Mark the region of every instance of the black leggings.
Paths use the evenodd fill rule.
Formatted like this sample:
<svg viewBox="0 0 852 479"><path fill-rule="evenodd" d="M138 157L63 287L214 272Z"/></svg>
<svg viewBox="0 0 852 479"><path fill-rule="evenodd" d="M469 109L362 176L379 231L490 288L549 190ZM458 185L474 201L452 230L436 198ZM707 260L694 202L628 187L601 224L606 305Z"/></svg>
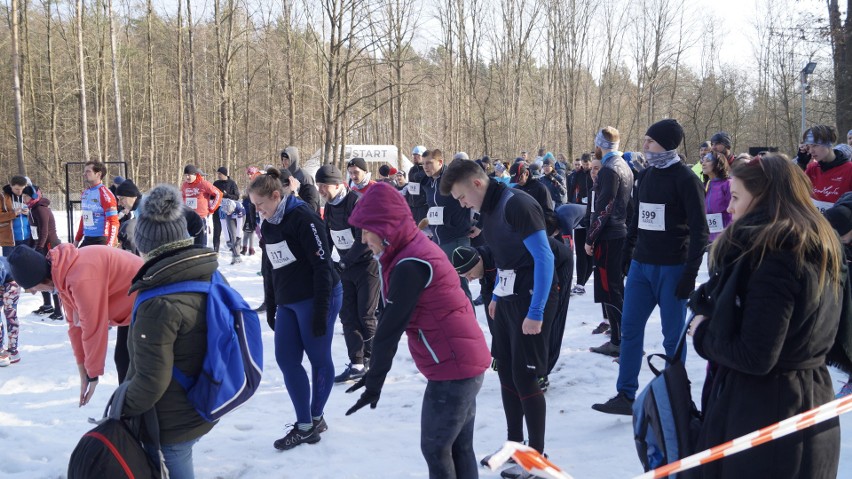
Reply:
<svg viewBox="0 0 852 479"><path fill-rule="evenodd" d="M621 325L624 291L624 281L621 269L622 248L624 243L624 238L599 241L596 245L594 252L595 265L594 292L595 302L601 303L604 308L605 315L610 325L610 342L614 345L621 345Z"/></svg>
<svg viewBox="0 0 852 479"><path fill-rule="evenodd" d="M119 380L119 385L123 382L126 376L129 367L130 361L129 351L127 346L129 333L129 326L117 326L117 334L116 345L114 355L114 359Z"/></svg>
<svg viewBox="0 0 852 479"><path fill-rule="evenodd" d="M522 443L524 439L523 423L525 419L529 436L529 446L540 452L544 451L544 443L546 416L546 401L539 385L537 376L524 368L522 361L513 361L510 365L501 360L497 365L498 375L500 380L502 400L507 426L507 440Z"/></svg>
<svg viewBox="0 0 852 479"><path fill-rule="evenodd" d="M577 279L576 284L583 286L585 286L593 271L593 257L586 254L585 251L585 246L587 234L587 230L583 228L574 229L574 239L576 255L576 263Z"/></svg>

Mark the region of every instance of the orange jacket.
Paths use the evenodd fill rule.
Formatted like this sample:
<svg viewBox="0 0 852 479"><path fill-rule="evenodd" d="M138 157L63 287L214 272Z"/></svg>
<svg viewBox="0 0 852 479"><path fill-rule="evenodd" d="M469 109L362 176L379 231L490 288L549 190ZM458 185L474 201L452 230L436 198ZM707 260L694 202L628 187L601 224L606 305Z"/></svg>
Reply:
<svg viewBox="0 0 852 479"><path fill-rule="evenodd" d="M191 183L185 182L181 185L181 190L185 204L196 211L199 216L205 218L219 207L221 202L223 193L211 183L203 178L200 174L197 174L195 181Z"/></svg>
<svg viewBox="0 0 852 479"><path fill-rule="evenodd" d="M103 375L107 348L109 326L128 326L131 320L132 308L137 294L128 295L132 280L144 263L140 257L123 250L107 246L94 245L79 249L68 243L63 243L50 250L47 257L51 265L51 275L61 300L69 327L69 335L73 351L78 364L83 364L88 376L93 377Z"/></svg>

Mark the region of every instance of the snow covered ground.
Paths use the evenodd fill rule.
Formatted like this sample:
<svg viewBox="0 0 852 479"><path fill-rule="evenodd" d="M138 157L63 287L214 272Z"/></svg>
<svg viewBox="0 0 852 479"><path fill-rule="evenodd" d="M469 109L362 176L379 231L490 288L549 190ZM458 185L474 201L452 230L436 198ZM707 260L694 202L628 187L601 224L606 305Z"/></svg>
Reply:
<svg viewBox="0 0 852 479"><path fill-rule="evenodd" d="M429 475L419 450L420 405L426 379L418 374L405 345L401 345L376 410L366 408L347 418L344 413L357 400L357 394L345 394L346 386L335 386L325 413L329 428L319 443L279 453L271 444L286 433L284 426L296 419L272 350L273 334L264 323L265 372L260 391L243 407L225 418L193 448L197 478L423 478ZM108 355L107 370L90 405L78 409L79 381L64 322L57 322L31 314L41 303L41 295L23 294L19 303L21 362L0 370L0 477L6 479L65 478L68 459L80 436L91 428L86 418L101 416L106 401L117 383L112 354L114 335ZM614 395L618 365L606 357L588 352L588 347L600 345L606 338L589 334L601 319L600 307L593 303L590 280L587 295L572 297L560 360L551 378L551 388L546 394L548 408L546 450L552 460L576 478L629 478L643 472L633 442L631 418L597 413L589 407ZM489 370L478 398L475 443L478 457L500 448L506 436L497 375ZM248 258L240 265L230 266L230 254L220 256L220 270L254 307L262 301L259 254ZM662 352L659 314L656 310L648 323L645 348L648 353ZM690 349L687 363L695 398L699 398L705 363ZM839 477L852 477L852 440L843 436ZM332 348L337 371L341 371L348 358L339 322ZM645 364L639 379L642 386L653 376ZM489 340L482 307L477 307L479 321ZM852 414L840 420L846 432L852 427ZM481 477L499 478L499 473L482 469ZM838 390L843 376L832 370ZM64 225L64 215L57 213L56 218ZM698 281L707 279L703 269Z"/></svg>

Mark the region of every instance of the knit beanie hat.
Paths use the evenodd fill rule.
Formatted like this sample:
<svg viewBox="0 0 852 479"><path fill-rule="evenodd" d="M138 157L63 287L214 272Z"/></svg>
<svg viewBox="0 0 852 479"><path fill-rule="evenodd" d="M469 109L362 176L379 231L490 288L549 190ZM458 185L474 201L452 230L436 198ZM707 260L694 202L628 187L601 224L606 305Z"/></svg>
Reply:
<svg viewBox="0 0 852 479"><path fill-rule="evenodd" d="M152 189L143 199L137 211L137 220L134 233L134 240L139 252L146 254L163 245L189 238L186 219L184 214L180 191L172 185L162 184Z"/></svg>
<svg viewBox="0 0 852 479"><path fill-rule="evenodd" d="M13 248L7 259L10 266L11 275L22 289L29 289L41 283L50 277L50 265L46 259L45 256L26 245L20 245Z"/></svg>
<svg viewBox="0 0 852 479"><path fill-rule="evenodd" d="M129 197L138 197L142 195L138 188L132 180L128 179L117 186L116 191L116 196Z"/></svg>
<svg viewBox="0 0 852 479"><path fill-rule="evenodd" d="M654 140L667 151L676 150L682 141L684 136L684 131L680 124L674 119L665 119L655 123L648 128L646 135Z"/></svg>
<svg viewBox="0 0 852 479"><path fill-rule="evenodd" d="M395 168L391 166L387 165L382 165L379 169L379 174L384 177L388 177L395 176L398 170Z"/></svg>
<svg viewBox="0 0 852 479"><path fill-rule="evenodd" d="M459 246L452 252L451 261L458 274L462 275L470 271L480 260L480 255L475 248L468 246Z"/></svg>
<svg viewBox="0 0 852 479"><path fill-rule="evenodd" d="M724 131L720 131L715 134L711 137L711 143L720 143L724 145L729 149L732 148L732 139L729 133Z"/></svg>
<svg viewBox="0 0 852 479"><path fill-rule="evenodd" d="M330 184L339 184L344 182L342 172L332 164L325 164L316 171L315 178L315 183Z"/></svg>
<svg viewBox="0 0 852 479"><path fill-rule="evenodd" d="M353 158L348 162L347 167L355 166L363 171L367 172L368 170L366 162L364 158L356 157L354 158Z"/></svg>
<svg viewBox="0 0 852 479"><path fill-rule="evenodd" d="M227 167L223 166L217 169L217 173L220 173L224 175L225 176L229 176Z"/></svg>
<svg viewBox="0 0 852 479"><path fill-rule="evenodd" d="M115 185L119 185L123 183L125 180L125 178L119 175L114 177L113 182Z"/></svg>
<svg viewBox="0 0 852 479"><path fill-rule="evenodd" d="M193 175L198 174L198 170L196 166L191 164L189 164L185 166L184 170L184 174Z"/></svg>

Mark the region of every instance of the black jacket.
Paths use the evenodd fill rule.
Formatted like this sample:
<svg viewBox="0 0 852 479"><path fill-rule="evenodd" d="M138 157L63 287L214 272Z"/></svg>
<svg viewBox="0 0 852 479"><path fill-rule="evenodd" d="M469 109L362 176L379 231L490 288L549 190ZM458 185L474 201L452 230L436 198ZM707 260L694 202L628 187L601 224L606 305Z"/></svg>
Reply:
<svg viewBox="0 0 852 479"><path fill-rule="evenodd" d="M331 244L337 247L340 258L340 264L343 269L352 265L372 261L372 254L368 247L361 241L362 237L361 229L350 226L348 220L357 202L361 195L355 191L349 190L342 201L336 205L326 202L324 219ZM335 240L335 234L341 234L345 237L351 234L353 241L352 246L344 249L338 246Z"/></svg>
<svg viewBox="0 0 852 479"><path fill-rule="evenodd" d="M588 197L592 189L593 183L590 172L586 170L573 171L567 178L568 202L579 204L588 204Z"/></svg>
<svg viewBox="0 0 852 479"><path fill-rule="evenodd" d="M239 201L240 197L239 189L235 181L229 177L225 180L217 180L213 182L213 186L214 186L223 192L223 198L226 198Z"/></svg>
<svg viewBox="0 0 852 479"><path fill-rule="evenodd" d="M206 295L194 293L176 293L150 299L139 306L135 320L129 330L128 349L131 360L126 380L131 384L127 391L123 413L129 416L141 415L152 407L156 407L162 444L172 444L189 441L210 432L215 423L205 421L188 401L186 391L173 377L172 366L192 377L201 372L207 346ZM217 256L211 249L191 246L162 254L146 262L133 281L129 292L140 291L181 281L209 281L218 266Z"/></svg>
<svg viewBox="0 0 852 479"><path fill-rule="evenodd" d="M607 159L606 165L600 171L593 188L594 205L591 212L589 229L587 233L586 244L593 245L600 240L620 239L625 237L627 233L626 221L628 216L628 206L630 202L633 184L633 175L630 168L620 155L615 155Z"/></svg>
<svg viewBox="0 0 852 479"><path fill-rule="evenodd" d="M697 450L714 446L829 402L834 398L831 378L825 365L826 354L834 341L840 310L840 289L828 285L820 290L818 260L815 255L801 268L797 268L790 252L782 250L767 253L758 267L750 256L737 260L738 250L729 255L715 271L709 282L699 288L692 298L705 298L706 302L695 308L710 318L698 326L693 343L698 354L718 365L709 396ZM716 478L769 477L774 478L835 478L839 459L840 433L838 419L833 419L806 430L704 466L698 471L699 477Z"/></svg>
<svg viewBox="0 0 852 479"><path fill-rule="evenodd" d="M554 204L553 209L554 209L564 203L564 199L566 196L566 188L565 179L560 175L554 171L547 175L543 175L539 180L547 187Z"/></svg>
<svg viewBox="0 0 852 479"><path fill-rule="evenodd" d="M435 242L439 245L444 244L462 237L467 237L473 224L470 209L462 207L458 201L451 196L444 196L440 194L440 182L444 171L443 167L436 179L426 176L421 180L421 193L425 192L426 199L429 207L443 207L443 225L432 225Z"/></svg>
<svg viewBox="0 0 852 479"><path fill-rule="evenodd" d="M294 196L287 196L286 213L277 225L264 220L261 225L261 233L265 241L266 254L263 259L270 271L274 290L275 305L290 304L313 298L313 324L325 324L330 306L333 287L341 280L332 266L331 251L324 221L305 203ZM276 269L272 265L269 256L285 246L295 260Z"/></svg>

